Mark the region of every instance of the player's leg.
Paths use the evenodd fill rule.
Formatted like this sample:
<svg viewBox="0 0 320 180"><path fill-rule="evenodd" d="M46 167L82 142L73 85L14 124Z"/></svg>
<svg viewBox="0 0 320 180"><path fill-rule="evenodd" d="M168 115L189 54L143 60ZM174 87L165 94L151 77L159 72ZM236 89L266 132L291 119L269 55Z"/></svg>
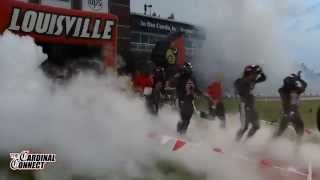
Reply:
<svg viewBox="0 0 320 180"><path fill-rule="evenodd" d="M178 122L177 127L177 131L181 134L185 134L188 128L190 121L191 117L192 117L194 110L193 108L192 101L181 101L179 102L180 106L180 116L181 120Z"/></svg>
<svg viewBox="0 0 320 180"><path fill-rule="evenodd" d="M260 128L260 123L259 119L258 114L254 106L251 106L248 110L249 121L251 124L252 125L247 137L249 138L253 136Z"/></svg>
<svg viewBox="0 0 320 180"><path fill-rule="evenodd" d="M247 119L246 106L244 102L240 102L239 108L240 112L240 128L237 133L236 140L239 141L243 136L246 131L247 131L249 123L248 123Z"/></svg>
<svg viewBox="0 0 320 180"><path fill-rule="evenodd" d="M216 106L216 114L219 119L221 124L220 125L221 128L226 128L226 121L225 112L225 108L223 102L218 102Z"/></svg>
<svg viewBox="0 0 320 180"><path fill-rule="evenodd" d="M299 137L302 137L304 133L304 124L299 112L300 111L295 111L294 115L292 117L292 121L294 128L296 132Z"/></svg>
<svg viewBox="0 0 320 180"><path fill-rule="evenodd" d="M284 132L287 128L290 120L289 116L289 112L282 112L281 118L278 129L277 130L274 135L275 139L277 137L280 137Z"/></svg>

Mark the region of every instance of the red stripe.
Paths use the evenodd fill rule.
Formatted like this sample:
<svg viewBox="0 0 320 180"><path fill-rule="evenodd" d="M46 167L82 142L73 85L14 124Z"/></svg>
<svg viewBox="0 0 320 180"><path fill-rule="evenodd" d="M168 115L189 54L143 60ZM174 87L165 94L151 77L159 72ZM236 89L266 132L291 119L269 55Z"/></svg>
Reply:
<svg viewBox="0 0 320 180"><path fill-rule="evenodd" d="M185 45L184 37L182 36L180 37L171 43L171 48L175 48L178 49L178 65L183 65L186 61Z"/></svg>

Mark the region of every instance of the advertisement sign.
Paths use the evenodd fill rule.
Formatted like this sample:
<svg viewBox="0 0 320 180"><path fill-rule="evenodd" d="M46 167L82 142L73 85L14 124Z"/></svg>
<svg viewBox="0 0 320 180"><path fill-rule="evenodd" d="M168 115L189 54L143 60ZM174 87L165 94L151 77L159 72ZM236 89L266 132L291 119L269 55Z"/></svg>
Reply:
<svg viewBox="0 0 320 180"><path fill-rule="evenodd" d="M108 57L112 58L116 56L117 38L117 17L108 13L96 13L77 10L67 9L22 2L23 1L7 0L0 0L0 33L2 33L6 30L9 30L14 33L22 35L29 35L39 42L76 45L90 45L108 47Z"/></svg>
<svg viewBox="0 0 320 180"><path fill-rule="evenodd" d="M184 23L177 22L170 20L161 19L156 17L150 17L136 14L132 14L131 17L131 27L134 31L150 33L163 34L167 35L168 34L176 32L183 32L186 36L202 39L204 39L204 34L196 27L192 25Z"/></svg>
<svg viewBox="0 0 320 180"><path fill-rule="evenodd" d="M87 11L98 12L109 12L108 1L109 0L82 0L82 9Z"/></svg>
<svg viewBox="0 0 320 180"><path fill-rule="evenodd" d="M77 10L68 10L60 8L39 5L11 0L0 0L0 33L7 29L15 33L25 35L31 35L36 41L70 44L99 44L112 43L116 40L117 22L116 16L106 13L97 13L85 12Z"/></svg>
<svg viewBox="0 0 320 180"><path fill-rule="evenodd" d="M160 33L168 34L169 33L176 32L180 31L186 33L193 33L195 28L193 26L186 24L179 23L170 21L163 20L159 18L151 18L146 16L134 15L133 14L132 23L133 29L137 29L141 31L147 32Z"/></svg>

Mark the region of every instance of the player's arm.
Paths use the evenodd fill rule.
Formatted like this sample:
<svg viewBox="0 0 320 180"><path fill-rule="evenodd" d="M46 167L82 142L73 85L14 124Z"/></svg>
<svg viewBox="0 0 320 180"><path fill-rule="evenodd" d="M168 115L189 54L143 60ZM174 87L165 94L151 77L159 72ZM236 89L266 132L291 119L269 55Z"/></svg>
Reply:
<svg viewBox="0 0 320 180"><path fill-rule="evenodd" d="M300 83L301 87L299 88L299 92L300 94L305 92L305 91L307 87L307 82L305 81L301 78L301 73L303 72L299 71L297 75L294 74L295 77L298 82Z"/></svg>
<svg viewBox="0 0 320 180"><path fill-rule="evenodd" d="M266 79L267 79L265 74L261 71L261 72L256 80L256 83L260 83L266 81Z"/></svg>
<svg viewBox="0 0 320 180"><path fill-rule="evenodd" d="M306 81L302 80L304 79L299 78L298 81L299 81L301 85L300 89L300 93L306 92L305 91L307 87L307 85Z"/></svg>

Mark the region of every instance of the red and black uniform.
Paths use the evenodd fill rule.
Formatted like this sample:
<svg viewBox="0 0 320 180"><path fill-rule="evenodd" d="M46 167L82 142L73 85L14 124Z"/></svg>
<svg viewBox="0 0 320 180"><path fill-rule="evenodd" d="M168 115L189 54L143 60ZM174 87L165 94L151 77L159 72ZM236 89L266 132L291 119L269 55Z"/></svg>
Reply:
<svg viewBox="0 0 320 180"><path fill-rule="evenodd" d="M158 66L154 69L153 74L153 87L151 95L147 97L148 107L150 111L152 114L156 114L158 113L161 99L161 93L165 92L164 91L165 81L165 71L163 67L159 66Z"/></svg>
<svg viewBox="0 0 320 180"><path fill-rule="evenodd" d="M300 95L305 92L306 86L307 88L307 83L298 76L293 74L293 75L289 76L284 79L284 83L283 85L279 90L280 95L282 103L282 116L279 128L275 135L277 137L281 136L285 130L288 126L288 125L290 121L293 125L297 134L301 137L303 135L304 131L304 124L301 118L300 112L299 111L299 107ZM299 86L297 82L299 82L301 86Z"/></svg>
<svg viewBox="0 0 320 180"><path fill-rule="evenodd" d="M157 66L154 70L153 75L153 83L154 81L152 93L149 99L148 100L153 114L157 114L159 110L160 106L160 103L169 100L174 101L169 103L174 104L175 104L176 86L176 82L175 75L179 74L179 67L176 65L168 65L165 67L161 66ZM171 96L171 98L168 97Z"/></svg>
<svg viewBox="0 0 320 180"><path fill-rule="evenodd" d="M259 83L266 81L266 77L259 66L256 65L246 66L243 77L236 80L234 84L237 96L238 94L240 98L240 103L239 107L240 111L240 117L241 127L238 132L237 135L237 140L239 140L243 137L244 133L248 130L249 124L251 124L251 128L247 136L248 138L253 136L260 127L260 123L258 119L258 114L256 110L255 99L255 98L252 92L254 89L256 84Z"/></svg>
<svg viewBox="0 0 320 180"><path fill-rule="evenodd" d="M198 88L196 81L192 75L192 67L190 63L186 63L182 72L176 75L176 93L178 98L179 104L180 116L181 120L178 122L177 127L177 132L181 134L185 134L189 125L191 119L194 111L193 103L196 93L199 93L200 91Z"/></svg>

